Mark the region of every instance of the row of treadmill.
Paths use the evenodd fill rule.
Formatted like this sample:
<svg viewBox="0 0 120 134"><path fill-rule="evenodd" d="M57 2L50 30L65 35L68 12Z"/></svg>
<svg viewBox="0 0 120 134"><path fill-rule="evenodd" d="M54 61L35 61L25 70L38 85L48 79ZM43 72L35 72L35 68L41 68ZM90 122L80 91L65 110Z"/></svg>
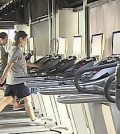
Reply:
<svg viewBox="0 0 120 134"><path fill-rule="evenodd" d="M19 79L24 79L27 85L30 89L34 96L33 97L34 107L39 108L40 112L40 116L47 118L41 118L49 121L53 120L46 117L46 116L50 115L53 119L55 123L56 128L51 129L59 132L65 134L95 134L110 134L110 130L112 134L120 134L119 124L119 120L120 101L120 76L119 72L120 68L119 65L120 59L116 56L111 56L104 59L99 62L97 62L95 57L88 57L76 62L76 56L70 56L62 60L60 55L47 55L34 63L38 64L43 64L39 70L34 68L28 68L28 77L19 77ZM100 109L102 104L108 105L108 102L116 103L116 105L113 105L111 109L116 109L116 111L112 111L112 117L114 121L114 133L107 127L103 118L102 112ZM90 122L85 120L88 120L88 116L85 115L87 107L82 105L82 104L90 104L90 105L88 109L90 110L92 125L90 125ZM64 104L65 107L59 107L59 103ZM81 108L79 109L77 104L81 104ZM50 112L50 108L53 114L54 112L54 118ZM93 111L100 111L93 114ZM45 101L47 101L47 105L45 105ZM39 99L39 104L36 103ZM62 109L66 109L63 112ZM78 113L80 116L82 117L78 117ZM84 117L83 120L82 113ZM36 93L37 99L35 96ZM81 112L80 114L80 110L82 110ZM48 109L48 113L47 110L45 110ZM59 119L63 118L65 119Z"/></svg>
<svg viewBox="0 0 120 134"><path fill-rule="evenodd" d="M28 67L28 77L32 77L36 78L39 77L44 80L54 80L59 81L59 84L65 84L65 82L74 80L74 83L79 92L90 94L98 94L105 95L106 99L111 102L114 103L116 102L115 97L115 93L117 92L118 93L120 83L120 76L119 71L120 73L120 69L119 65L120 61L119 57L115 56L111 56L104 59L99 62L97 62L95 57L88 57L81 60L76 63L75 62L77 58L75 57L77 56L69 56L68 58L61 60L61 56L59 55L51 56L53 55L46 55L45 57L38 59L40 60L35 61L36 64L40 64L43 66L39 69L31 68L29 69ZM116 91L117 87L118 89L117 91ZM120 98L118 97L116 96L116 98ZM120 109L119 106L118 109Z"/></svg>
<svg viewBox="0 0 120 134"><path fill-rule="evenodd" d="M62 134L120 134L120 130L119 126L120 116L119 109L120 111L120 89L119 91L120 83L120 78L119 69L120 71L119 62L120 62L119 57L115 56L111 56L104 59L99 62L97 62L95 57L88 57L76 62L77 59L76 56L69 56L68 58L62 59L61 55L47 55L34 62L41 65L41 69L32 68L28 68L28 75L25 77L18 77L14 79L21 79L25 81L31 92L33 106L35 110L35 112L38 111L37 116L46 122L45 126L33 128L19 129L19 133L30 133L34 131L36 132L42 132L49 131ZM105 116L103 113L102 105L109 107L112 114L105 120ZM29 61L30 55L25 58ZM22 125L27 121L21 121ZM12 123L16 123L15 119ZM15 131L12 130L11 133L14 133ZM107 124L106 120L109 120ZM20 126L20 119L19 124Z"/></svg>

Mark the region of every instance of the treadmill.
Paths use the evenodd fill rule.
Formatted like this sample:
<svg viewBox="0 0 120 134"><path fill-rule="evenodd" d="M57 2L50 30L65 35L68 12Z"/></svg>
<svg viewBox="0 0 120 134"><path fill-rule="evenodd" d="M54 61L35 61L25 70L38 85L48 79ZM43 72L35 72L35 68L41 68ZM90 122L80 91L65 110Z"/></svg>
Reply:
<svg viewBox="0 0 120 134"><path fill-rule="evenodd" d="M45 82L46 80L44 81L43 80L41 81L41 79L33 77L37 80L38 83L36 85L38 87L38 84L39 82L38 81L40 80L41 82L40 82L40 86L43 82L45 82L46 85L46 82ZM62 85L64 83L64 80L61 80L62 82L60 82L60 80L58 80L58 85ZM74 118L72 118L73 116L71 116L72 115L72 113L70 113L68 114L71 117L74 123ZM73 126L73 128L76 128L77 127L76 124L71 125ZM83 128L81 127L81 130L79 131L81 133ZM84 64L82 66L80 66L80 68L84 67ZM70 72L70 71L67 72L67 77L69 74L68 72ZM76 72L76 71L78 68L75 68L75 70L74 70ZM32 81L33 79L30 78L29 80ZM28 84L28 78L26 80ZM71 80L73 85L73 79ZM89 62L89 58L88 58L88 62L91 63ZM66 75L64 75L64 79ZM50 80L53 83L53 81L52 80ZM50 81L47 81L47 83L49 84L48 82ZM65 117L65 115L62 116ZM92 66L93 64L91 65ZM56 99L55 97L54 98ZM79 125L82 126L82 125ZM65 81L67 83L67 82ZM34 85L35 86L35 84ZM68 106L70 108L69 106ZM84 63L84 62L83 62ZM86 64L87 65L87 64ZM89 67L89 66L88 66ZM72 72L72 71L71 71ZM73 73L74 74L74 73ZM68 81L68 80L67 81ZM34 81L33 81L34 82ZM55 82L55 81L54 81ZM30 84L30 83L29 83ZM33 84L33 83L32 83ZM62 88L62 87L61 87ZM78 123L79 124L79 123ZM75 129L74 129L75 130ZM74 132L75 132L75 131Z"/></svg>
<svg viewBox="0 0 120 134"><path fill-rule="evenodd" d="M78 71L78 74L76 74L75 79L75 85L79 92L80 94L82 91L82 94L63 95L62 95L58 97L58 101L61 103L68 104L72 104L73 106L76 104L83 104L84 109L87 107L87 110L89 107L89 114L90 114L92 119L93 125L89 124L91 123L86 123L91 125L85 125L89 127L90 134L91 133L95 133L100 134L102 133L107 134L109 130L107 127L103 117L103 113L101 108L101 104L104 104L110 106L110 109L113 120L114 133L119 134L120 132L119 123L120 115L118 110L114 104L108 102L104 95L104 89L109 91L106 93L110 93L107 95L110 97L115 95L115 93L114 89L115 89L116 89L115 83L117 83L116 97L116 99L112 98L109 98L113 101L117 100L116 101L117 107L119 106L120 99L119 84L120 77L119 76L120 74L118 73L119 71L117 71L117 82L115 82L115 73L116 69L115 69L114 70L108 77L108 72L107 75L106 75L101 74L104 76L100 78L99 75L95 75L95 77L93 77L94 79L91 79L89 74L93 71L95 70L95 74L100 71L98 70L101 69L105 69L110 67L114 67L116 68L118 63L119 65L119 56L112 56L117 58L117 64L114 61L110 66L107 64L103 66L103 65L100 66ZM116 53L116 49L118 53L118 48L119 42L114 44L114 40L113 43L113 54ZM88 77L89 78L83 79L81 79L81 74L86 73L87 71ZM91 90L90 89L90 85L94 86L94 84L102 86L100 87L102 88L97 87L100 89L95 88ZM107 82L106 83L104 82L102 84L100 79L104 79L102 78L106 78L103 80ZM112 37L117 36L117 38L118 40L118 37L119 36L115 35ZM85 103L89 104L86 107L86 104ZM110 122L108 122L108 125L110 125ZM117 32L116 32L113 34L117 34ZM81 86L85 86L85 88L83 87ZM120 69L120 68L117 69L118 70ZM87 74L83 75L85 76ZM98 79L95 79L96 77ZM101 84L101 85L99 84L100 82ZM112 89L113 87L115 88L113 89ZM101 89L102 91L99 90ZM101 73L97 73L99 74ZM104 86L105 84L105 88ZM99 120L99 124L98 122ZM84 81L85 80L85 83ZM93 128L95 129L92 129ZM111 131L110 132L111 134Z"/></svg>
<svg viewBox="0 0 120 134"><path fill-rule="evenodd" d="M83 96L83 97L88 97L88 96L87 94L86 96L83 94L80 93L82 92L78 92L80 91L76 89L74 85L67 86L65 85L60 86L62 85L58 86L52 86L44 87L40 87L40 93L46 95L55 95L66 94L72 94L68 96L68 97L67 99L67 95L66 96L66 100L71 102L70 99L71 101L71 96L73 97L72 99L72 103L73 105L73 98L75 97L74 103L78 103L80 101L80 97ZM71 106L71 105L69 106L72 111L73 114L74 112L74 118L78 118L74 120L76 124L77 127L76 127L76 131L80 132L82 128L83 132L81 133L87 133L88 129L88 125L86 125L87 124L84 118L87 118L83 116L84 117L79 116L75 117L78 111L76 110L78 106L78 105ZM102 114L102 109L101 111L99 107L99 112L101 113L98 113L102 116L100 116L101 120L102 118L101 123L104 125L100 126L99 125L95 127L102 128L103 130L104 131L105 131L104 133L106 133L106 130L104 122L103 124L104 120ZM95 94L93 99L100 103L101 102L105 101L106 103L106 101L105 97L97 96L96 97ZM84 114L84 112L82 110L84 106L82 105L80 105L79 108L81 112L81 114L85 115ZM110 63L112 64L108 66L107 64L107 67L111 68L109 67L113 67L113 65L116 66L116 61L114 64ZM90 98L91 96L93 97L93 95L90 96L89 99L84 100L82 103L84 102L85 103L89 101L90 99L92 98ZM77 126L81 121L83 125L84 124L83 126L82 124L80 128L80 125L79 127ZM85 69L83 69L79 70L81 69L78 70L81 71ZM96 108L97 111L98 107L98 105ZM95 131L94 129L98 129L96 128L92 129ZM95 68L96 67L97 69L97 66L93 67ZM66 103L64 104L68 104L70 103ZM77 95L77 99L76 97ZM65 100L65 97L64 98ZM63 101L63 98L62 99ZM92 101L93 103L93 100Z"/></svg>
<svg viewBox="0 0 120 134"><path fill-rule="evenodd" d="M87 90L86 88L85 94L83 91L81 94L81 83L78 81L82 79L77 78L82 76L78 73L86 70L88 71L92 71L92 69L100 70L101 69L106 68L110 68L110 64L105 64L107 65L102 66L104 65L88 68L90 69L79 70L75 77L75 85L78 90L78 94L67 94L58 96L58 102L65 104L70 104L71 106L71 108L74 114L75 117L76 115L78 119L78 123L81 119L83 125L81 129L84 128L82 133L84 134L87 133L93 133L102 134L100 133L108 134L108 127L105 122L102 108L102 104L108 105L108 102L104 95L102 94L101 96L101 92L92 92L96 89L92 90L91 95L89 89ZM120 131L119 127L118 126L119 123L117 118L115 118L120 116L114 106L112 106L111 109L112 109L111 112L114 108L113 118L114 122L113 128L114 128L116 133L119 133ZM86 119L87 120L83 120L80 116L81 115L77 116L77 112L78 113L77 109L79 103L81 105L83 110L85 114L84 115ZM89 82L89 86L95 83L96 81L97 80L87 81L88 84ZM111 63L111 67L116 66L116 61L115 63ZM80 132L79 128L78 131L79 132ZM96 112L97 114L97 115L95 114ZM85 104L86 103L88 104Z"/></svg>
<svg viewBox="0 0 120 134"><path fill-rule="evenodd" d="M52 90L53 88L53 83L55 86L54 90L55 89L57 89L55 88L59 89L63 88L63 80L57 80L59 81L51 80L41 80L41 78L37 77L28 77L30 78L26 77L28 78L21 78L24 79L27 83L27 84L29 87L35 89L33 90L37 90L37 92L40 92L42 87L43 89L47 88L50 88L50 86ZM95 61L96 63L95 58L86 58L86 61L85 59L83 60L82 61L80 67L83 68L89 65L91 66L95 64L94 63ZM65 89L70 90L72 88L71 92L72 91L74 91L72 90L76 88L74 87L73 86L73 79L71 80L66 81L65 80L66 84L64 84ZM50 96L50 100L51 99L55 101L56 98L57 100L57 95L56 97L52 96ZM62 105L62 109L67 109L65 108L67 107ZM59 119L59 115L57 112L57 116ZM60 122L57 124L61 124L61 121L57 121ZM68 124L68 121L66 120L67 122L66 123ZM56 106L57 108L58 111L58 107ZM55 105L56 105L55 103L53 104ZM65 110L66 112L68 111L66 110ZM66 114L68 117L67 113ZM69 83L69 87L68 85ZM48 95L50 95L49 93ZM51 102L53 103L53 101ZM78 64L77 65L78 67Z"/></svg>

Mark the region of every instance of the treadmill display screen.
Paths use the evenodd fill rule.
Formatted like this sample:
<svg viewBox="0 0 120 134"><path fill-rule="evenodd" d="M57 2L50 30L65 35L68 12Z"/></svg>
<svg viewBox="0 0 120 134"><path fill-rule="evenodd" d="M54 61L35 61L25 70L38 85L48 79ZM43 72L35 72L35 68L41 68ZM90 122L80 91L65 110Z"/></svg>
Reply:
<svg viewBox="0 0 120 134"><path fill-rule="evenodd" d="M91 56L102 55L102 51L103 39L103 34L102 33L100 34L92 35L92 41L91 39L92 46L91 50L92 50L91 54L93 55Z"/></svg>
<svg viewBox="0 0 120 134"><path fill-rule="evenodd" d="M113 32L112 45L112 53L113 55L117 55L118 54L119 56L120 52L120 31L116 31L118 32Z"/></svg>
<svg viewBox="0 0 120 134"><path fill-rule="evenodd" d="M77 54L81 55L82 51L82 37L80 36L74 36L73 39L73 54Z"/></svg>
<svg viewBox="0 0 120 134"><path fill-rule="evenodd" d="M60 37L59 39L59 43L58 54L65 54L66 52L66 38L64 37Z"/></svg>

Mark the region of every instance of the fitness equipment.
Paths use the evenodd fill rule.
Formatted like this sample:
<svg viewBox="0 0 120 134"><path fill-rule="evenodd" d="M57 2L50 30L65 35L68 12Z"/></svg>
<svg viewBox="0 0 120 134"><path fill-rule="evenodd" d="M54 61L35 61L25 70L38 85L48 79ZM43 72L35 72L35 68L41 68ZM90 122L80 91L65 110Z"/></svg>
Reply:
<svg viewBox="0 0 120 134"><path fill-rule="evenodd" d="M64 59L58 63L54 66L53 66L46 71L46 72L48 76L52 75L56 75L57 74L62 73L72 66L73 66L76 60L76 57L74 56L69 56L68 58Z"/></svg>
<svg viewBox="0 0 120 134"><path fill-rule="evenodd" d="M29 53L25 56L26 61L30 60L30 59L32 55L33 54Z"/></svg>
<svg viewBox="0 0 120 134"><path fill-rule="evenodd" d="M51 67L55 65L61 60L61 56L59 55L55 55L55 56L51 58L51 57L47 59L47 62L45 59L45 61L41 63L39 61L39 63L43 65L40 69L36 69L30 70L29 75L30 73L32 77L33 76L40 75L42 73L43 73ZM48 61L48 59L49 59L49 60ZM41 76L42 76L43 75L41 75Z"/></svg>
<svg viewBox="0 0 120 134"><path fill-rule="evenodd" d="M49 61L52 57L52 55L47 55L34 62L36 64L44 64Z"/></svg>
<svg viewBox="0 0 120 134"><path fill-rule="evenodd" d="M115 94L117 86L117 81L115 79L115 74L114 74L108 78L105 84L104 88L105 96L108 101L112 103L115 103Z"/></svg>
<svg viewBox="0 0 120 134"><path fill-rule="evenodd" d="M116 67L119 60L119 58L117 57L109 57L99 62L94 66L93 67L81 70L79 70L75 76L75 84L76 88L80 91L79 92L97 94L104 94L104 88L105 80L109 77L114 73L115 73Z"/></svg>
<svg viewBox="0 0 120 134"><path fill-rule="evenodd" d="M88 133L88 130L91 133L95 133L99 134L99 133L101 134L101 130L103 131L102 133L107 134L108 132L107 127L108 127L105 123L103 115L103 111L101 107L102 106L101 103L108 105L107 102L106 98L104 97L105 96L100 94L104 94L99 91L95 92L95 89L91 91L92 90L86 89L84 92L87 94L81 94L79 87L79 82L80 73L81 75L83 71L84 74L84 71L92 71L96 69L96 71L102 69L113 67L117 65L115 61L115 64L113 61L113 63L102 66L104 65L102 65L99 67L95 67L88 69L79 70L79 75L77 74L76 73L75 80L75 86L78 87L79 91L79 93L77 93L77 92L71 95L62 95L58 97L58 101L65 104L70 104L72 105L71 107L72 111L74 111L74 115L77 115L77 114L75 110L74 110L76 107L77 111L78 105L74 106L76 105L75 104L82 103L88 103L87 107L86 104L82 104L82 107L84 111L86 117L86 121L85 119L78 116L77 116L78 120L77 119L78 123L81 118L82 125L83 125L81 129L82 129L82 133L84 134ZM119 134L120 132L119 126L119 122L120 116L118 111L115 107L114 105L110 105L111 112L114 124L113 125L114 131ZM88 81L87 79L87 83L90 83L87 86L87 88L96 82L99 82L96 80ZM95 116L95 113L97 113L97 116ZM89 116L87 115L88 113L89 110ZM79 128L78 131L80 132ZM119 93L118 97L120 95ZM86 108L87 110L87 111L85 110ZM98 95L93 95L96 94ZM80 72L81 70L81 73ZM82 114L83 116L83 113Z"/></svg>
<svg viewBox="0 0 120 134"><path fill-rule="evenodd" d="M101 102L106 102L106 101L105 97L100 95L86 94L82 94L78 93L80 94L75 94L61 95L57 97L58 102L65 104L70 105L72 112L74 116L74 120L76 121L76 130L79 134L81 132L83 134L89 133L96 134L102 134L100 133L108 134L104 119L102 110L101 106ZM81 123L81 125L78 125L78 123ZM86 103L88 104L85 104ZM96 113L98 114L95 114Z"/></svg>
<svg viewBox="0 0 120 134"><path fill-rule="evenodd" d="M65 81L65 83L63 86L63 80L57 80L59 81L51 80L44 80L39 77L34 77L34 79L32 78L26 77L28 78L21 78L24 79L26 82L27 80L27 86L29 86L31 88L37 88L38 86L38 91L36 92L40 92L42 88L44 92L46 89L50 89L50 86L53 91L55 90L53 89L57 89L56 91L58 91L57 94L60 92L58 90L64 89L63 90L62 92L60 91L62 93L63 93L65 88L66 89L69 90L74 91L75 87L73 87L73 79L69 81L70 80ZM45 100L50 100L49 102L50 104L51 99L52 100L51 104L48 105L50 106L49 107L53 105L56 106L53 108L53 113L54 111L55 113L55 117L54 117L55 119L53 120L57 120L57 122L60 126L61 122L63 124L65 124L65 121L68 126L69 118L66 112L68 110L66 110L66 106L59 106L61 105L56 102L56 100L57 96L53 97L55 96L51 95L53 96L49 95L51 96L42 95L42 97L39 93L36 95L39 95L39 98L43 98L44 100L44 104L46 107L45 109L43 106L41 111L46 111L46 110L48 106L46 106L45 102L47 101ZM92 66L94 63L95 58L86 58L86 60L84 59L81 63L80 61L81 65L80 66L82 69L89 65L90 66ZM62 107L65 111L64 111L66 114L66 119L67 120L63 121L65 117L63 119L63 115L61 116L59 116L63 113L58 112L58 108L59 109ZM50 115L48 114L52 113L52 110L48 109L50 110L46 112L48 113L43 115ZM47 102L48 104L48 101Z"/></svg>
<svg viewBox="0 0 120 134"><path fill-rule="evenodd" d="M113 54L118 56L119 62L118 61L117 71L116 75L114 74L109 78L108 79L106 82L105 87L104 85L105 96L108 100L109 101L113 103L117 102L116 103L119 110L119 93L120 77L120 73L119 75L120 69L120 58L119 60L120 49L119 45L120 39L120 31L115 31L117 32L113 32L112 39L112 52Z"/></svg>
<svg viewBox="0 0 120 134"><path fill-rule="evenodd" d="M38 84L38 83L37 82L37 84ZM41 83L40 82L40 84L41 84ZM45 82L45 84L46 84L46 83ZM74 127L75 127L75 126L74 125Z"/></svg>
<svg viewBox="0 0 120 134"><path fill-rule="evenodd" d="M40 87L40 93L46 95L53 95L64 94L68 94L75 93L73 94L77 93L76 94L78 93L73 85L68 85L70 86L66 85L61 85L61 87L59 86L53 86L55 87L51 86L46 87L42 88L44 87ZM78 105L75 106L70 106L70 108L72 111L73 114L74 112L74 120L72 120L72 123L74 124L73 122L75 122L75 126L77 126L75 131L79 132L79 134L82 130L82 133L86 134L87 133L87 129L86 122L84 118L84 116L83 117L79 116L77 116L77 120L75 116L78 115L76 112L78 109L76 111L76 108L78 108ZM102 125L98 125L100 124L96 125L96 127L96 128L93 129L101 128L99 129L98 130L100 133L100 129L102 128L103 132L106 133L106 129L103 122L104 122L101 111L98 112L100 112L100 116ZM84 115L84 114L82 111L83 106L79 106L79 108L81 112L82 115ZM80 126L77 125L81 122L82 122L82 125ZM100 98L99 97L97 99L100 103ZM102 101L103 101L103 97L101 100ZM105 97L104 100L106 101ZM94 97L95 99L97 98L95 97ZM67 100L69 100L68 97ZM97 106L96 109L97 111ZM73 96L72 94L71 96ZM98 121L97 119L96 121ZM95 111L95 108L94 109Z"/></svg>
<svg viewBox="0 0 120 134"><path fill-rule="evenodd" d="M79 68L82 70L83 68L87 68L93 66L95 63L96 62L96 58L94 57L89 57L85 58L79 61L75 64L65 71L62 75L64 78L73 77L76 75Z"/></svg>
<svg viewBox="0 0 120 134"><path fill-rule="evenodd" d="M117 55L118 57L117 73L115 74L114 74L108 78L105 84L104 88L105 96L107 99L109 101L113 103L117 102L116 103L119 110L119 92L120 76L119 77L120 73L119 75L120 69L120 61L119 57L120 51L119 47L120 37L120 31L115 31L117 32L113 32L112 41L112 53L113 55ZM115 95L116 93L116 97Z"/></svg>

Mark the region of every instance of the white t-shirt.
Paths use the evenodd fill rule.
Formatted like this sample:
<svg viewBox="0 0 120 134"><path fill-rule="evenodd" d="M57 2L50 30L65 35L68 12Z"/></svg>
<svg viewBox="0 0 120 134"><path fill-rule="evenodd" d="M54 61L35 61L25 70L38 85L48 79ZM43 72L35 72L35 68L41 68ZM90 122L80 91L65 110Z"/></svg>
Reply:
<svg viewBox="0 0 120 134"><path fill-rule="evenodd" d="M27 67L25 57L22 52L21 48L17 46L13 45L15 46L12 46L9 52L8 57L8 62L12 62L14 63L11 69L8 73L6 81L6 84L13 85L21 83L25 82L24 81L20 79L18 80L13 79L16 77L22 77L27 75Z"/></svg>

